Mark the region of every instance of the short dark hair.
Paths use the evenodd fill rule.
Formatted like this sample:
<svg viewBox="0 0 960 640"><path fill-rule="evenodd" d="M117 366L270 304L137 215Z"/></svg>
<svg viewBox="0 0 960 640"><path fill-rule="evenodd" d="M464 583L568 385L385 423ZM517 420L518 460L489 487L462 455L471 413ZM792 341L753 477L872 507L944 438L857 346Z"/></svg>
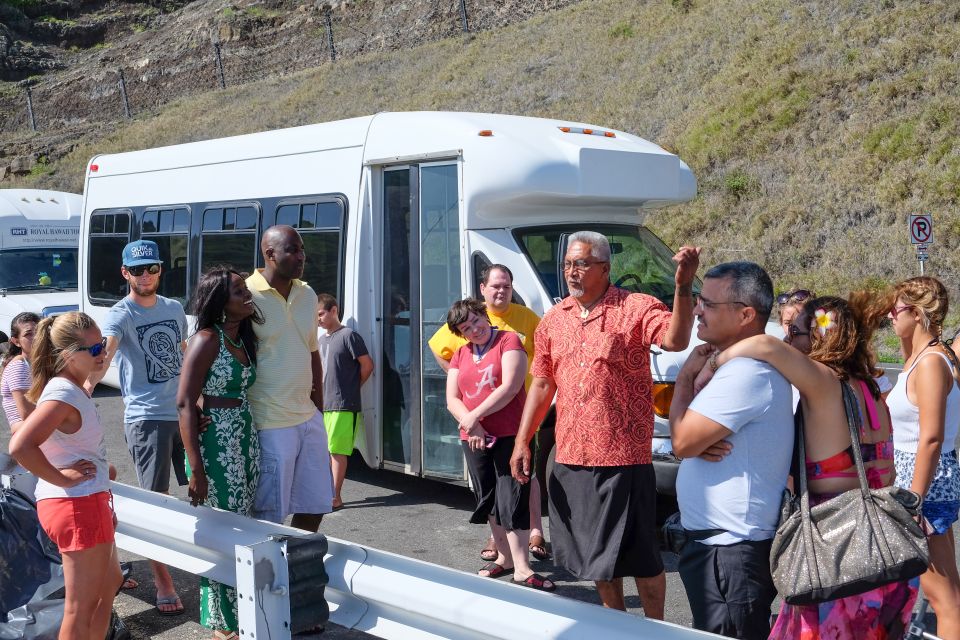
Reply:
<svg viewBox="0 0 960 640"><path fill-rule="evenodd" d="M754 309L765 324L771 315L774 299L772 280L765 270L758 264L746 261L736 261L719 264L706 271L705 278L730 279L730 291L734 299L741 302Z"/></svg>
<svg viewBox="0 0 960 640"><path fill-rule="evenodd" d="M471 313L487 319L487 309L484 301L473 298L468 298L454 302L448 312L446 322L449 329L455 336L462 337L462 335L457 326L468 320L470 313Z"/></svg>
<svg viewBox="0 0 960 640"><path fill-rule="evenodd" d="M325 293L321 293L317 295L318 300L318 304L322 306L325 311L330 311L333 307L338 306L337 301L332 295Z"/></svg>
<svg viewBox="0 0 960 640"><path fill-rule="evenodd" d="M511 270L505 265L497 263L495 264L488 265L482 269L480 273L481 283L485 285L488 283L490 275L493 271L497 270L504 271L509 277L512 284L514 277Z"/></svg>

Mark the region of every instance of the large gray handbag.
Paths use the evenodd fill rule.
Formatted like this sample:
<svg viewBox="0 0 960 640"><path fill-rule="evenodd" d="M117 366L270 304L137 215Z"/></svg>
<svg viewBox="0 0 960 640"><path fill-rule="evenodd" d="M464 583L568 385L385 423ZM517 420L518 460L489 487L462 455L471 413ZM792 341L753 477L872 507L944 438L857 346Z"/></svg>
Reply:
<svg viewBox="0 0 960 640"><path fill-rule="evenodd" d="M772 544L770 559L772 577L777 589L788 604L803 605L819 603L866 592L879 586L921 575L928 567L928 551L926 537L914 518L920 509L921 497L914 492L894 487L870 490L860 448L860 413L854 393L847 383L841 382L846 413L851 435L853 454L861 486L811 508L808 489L802 415L798 420L796 466L800 493L784 502L779 526Z"/></svg>

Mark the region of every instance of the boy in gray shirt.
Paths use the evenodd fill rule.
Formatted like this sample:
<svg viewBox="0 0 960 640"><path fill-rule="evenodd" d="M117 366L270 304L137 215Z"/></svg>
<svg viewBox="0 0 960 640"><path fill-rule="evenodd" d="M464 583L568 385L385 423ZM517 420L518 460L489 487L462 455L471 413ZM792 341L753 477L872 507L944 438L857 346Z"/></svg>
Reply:
<svg viewBox="0 0 960 640"><path fill-rule="evenodd" d="M335 489L333 511L343 508L341 493L350 455L353 451L357 429L363 427L360 388L373 372L373 362L361 337L351 329L340 324L338 304L330 294L318 294L318 324L324 331L318 339L323 375L323 412L324 424L327 431Z"/></svg>

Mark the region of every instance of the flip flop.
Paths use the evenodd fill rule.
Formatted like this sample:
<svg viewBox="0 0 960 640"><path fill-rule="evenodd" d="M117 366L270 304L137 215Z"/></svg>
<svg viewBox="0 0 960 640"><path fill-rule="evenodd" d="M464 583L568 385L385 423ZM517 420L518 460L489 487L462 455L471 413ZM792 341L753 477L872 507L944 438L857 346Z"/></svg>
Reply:
<svg viewBox="0 0 960 640"><path fill-rule="evenodd" d="M174 595L167 597L157 597L156 602L156 608L158 613L163 616L174 616L183 614L185 610L183 605L178 595ZM164 611L159 607L167 605L176 605L176 608L168 611Z"/></svg>
<svg viewBox="0 0 960 640"><path fill-rule="evenodd" d="M543 561L550 559L551 555L547 550L545 539L540 535L534 535L530 537L528 548L531 554L535 559Z"/></svg>
<svg viewBox="0 0 960 640"><path fill-rule="evenodd" d="M121 585L121 589L126 590L136 589L140 585L135 579L127 577Z"/></svg>
<svg viewBox="0 0 960 640"><path fill-rule="evenodd" d="M496 560L499 555L493 538L491 535L488 539L487 544L480 552L480 558L488 562L492 562Z"/></svg>
<svg viewBox="0 0 960 640"><path fill-rule="evenodd" d="M522 581L512 581L517 585L526 587L546 592L555 592L556 586L554 582L534 572L526 579Z"/></svg>
<svg viewBox="0 0 960 640"><path fill-rule="evenodd" d="M504 575L508 575L514 573L514 567L506 568L503 566L494 562L490 562L480 568L480 571L487 571L488 575L482 577L497 578Z"/></svg>

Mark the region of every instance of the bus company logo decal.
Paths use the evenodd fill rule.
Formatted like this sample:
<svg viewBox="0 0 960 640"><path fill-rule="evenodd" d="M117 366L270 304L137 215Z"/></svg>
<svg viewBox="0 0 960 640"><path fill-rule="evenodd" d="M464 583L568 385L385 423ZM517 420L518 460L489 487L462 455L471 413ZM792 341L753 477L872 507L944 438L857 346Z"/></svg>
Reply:
<svg viewBox="0 0 960 640"><path fill-rule="evenodd" d="M21 227L14 227L10 229L10 231L12 236L24 236L28 235L28 229Z"/></svg>

